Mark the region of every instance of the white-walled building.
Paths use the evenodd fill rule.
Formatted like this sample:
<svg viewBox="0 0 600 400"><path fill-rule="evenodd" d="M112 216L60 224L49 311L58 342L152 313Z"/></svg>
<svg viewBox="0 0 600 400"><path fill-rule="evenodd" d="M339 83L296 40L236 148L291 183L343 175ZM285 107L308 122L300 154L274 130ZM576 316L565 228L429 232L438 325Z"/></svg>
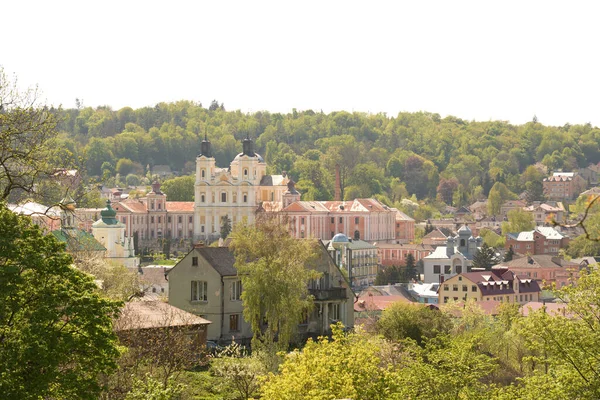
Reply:
<svg viewBox="0 0 600 400"><path fill-rule="evenodd" d="M433 253L423 258L424 266L424 283L440 283L458 274L465 272L470 272L474 256L483 243L481 237L473 238L471 229L465 225L458 230L458 235L454 237L448 236L446 246L438 246Z"/></svg>
<svg viewBox="0 0 600 400"><path fill-rule="evenodd" d="M139 264L139 259L135 255L133 239L125 236L125 225L116 219L116 212L111 206L110 201L107 201L107 207L100 212L101 218L92 225L92 234L96 240L106 248L105 259L118 263L127 267L137 267Z"/></svg>

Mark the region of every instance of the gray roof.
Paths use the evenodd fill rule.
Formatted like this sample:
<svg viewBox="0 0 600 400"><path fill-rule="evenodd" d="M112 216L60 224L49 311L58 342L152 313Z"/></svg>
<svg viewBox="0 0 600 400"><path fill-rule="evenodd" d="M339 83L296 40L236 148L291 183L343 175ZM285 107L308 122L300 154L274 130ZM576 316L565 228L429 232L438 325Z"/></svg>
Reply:
<svg viewBox="0 0 600 400"><path fill-rule="evenodd" d="M284 185L283 180L284 182L284 178L283 175L265 175L261 178L260 185L261 186L279 186Z"/></svg>
<svg viewBox="0 0 600 400"><path fill-rule="evenodd" d="M221 276L233 276L237 275L237 269L234 267L235 259L234 255L230 249L226 247L200 247L200 248L193 249L198 252Z"/></svg>

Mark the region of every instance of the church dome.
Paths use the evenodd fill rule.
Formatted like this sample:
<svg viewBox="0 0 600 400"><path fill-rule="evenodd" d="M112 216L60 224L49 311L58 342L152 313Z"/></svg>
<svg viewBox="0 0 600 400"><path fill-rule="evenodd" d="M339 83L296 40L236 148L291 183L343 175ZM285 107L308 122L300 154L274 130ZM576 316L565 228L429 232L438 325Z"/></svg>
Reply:
<svg viewBox="0 0 600 400"><path fill-rule="evenodd" d="M458 231L458 234L461 236L463 236L467 234L470 236L472 235L472 231L471 230L467 225L463 225Z"/></svg>
<svg viewBox="0 0 600 400"><path fill-rule="evenodd" d="M234 159L233 161L237 161L240 160L241 157L245 155L252 159L254 159L254 158L258 160L258 162L264 163L264 160L262 156L257 153L253 153L255 154L252 156L247 155L243 153L239 153Z"/></svg>
<svg viewBox="0 0 600 400"><path fill-rule="evenodd" d="M110 200L107 200L107 207L100 212L102 221L103 222L108 225L114 225L118 223L117 219L116 218L116 211L111 207Z"/></svg>
<svg viewBox="0 0 600 400"><path fill-rule="evenodd" d="M340 250L344 244L349 243L349 240L347 236L342 233L337 233L332 239L330 245L332 245L336 250Z"/></svg>

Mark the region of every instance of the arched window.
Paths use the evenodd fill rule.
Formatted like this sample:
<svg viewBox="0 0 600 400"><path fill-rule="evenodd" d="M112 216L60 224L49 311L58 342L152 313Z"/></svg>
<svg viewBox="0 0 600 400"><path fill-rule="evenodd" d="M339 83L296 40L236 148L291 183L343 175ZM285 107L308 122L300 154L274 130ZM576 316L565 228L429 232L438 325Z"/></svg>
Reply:
<svg viewBox="0 0 600 400"><path fill-rule="evenodd" d="M462 272L462 265L457 265L455 266L456 272L456 274L461 274Z"/></svg>
<svg viewBox="0 0 600 400"><path fill-rule="evenodd" d="M354 240L359 240L360 238L360 233L357 229L354 233Z"/></svg>
<svg viewBox="0 0 600 400"><path fill-rule="evenodd" d="M234 193L232 195L232 201L233 203L237 203L237 195L238 194Z"/></svg>
<svg viewBox="0 0 600 400"><path fill-rule="evenodd" d="M244 177L247 177L248 175L248 169L246 168L244 168L243 173Z"/></svg>
<svg viewBox="0 0 600 400"><path fill-rule="evenodd" d="M246 203L248 202L248 198L246 193L244 193L243 198L243 202Z"/></svg>
<svg viewBox="0 0 600 400"><path fill-rule="evenodd" d="M465 239L461 239L460 242L460 246L463 247L465 246Z"/></svg>
<svg viewBox="0 0 600 400"><path fill-rule="evenodd" d="M201 196L201 203L205 203L205 195L203 194L201 194L200 198Z"/></svg>
<svg viewBox="0 0 600 400"><path fill-rule="evenodd" d="M202 169L201 172L201 178L205 178L206 171L204 170L206 169Z"/></svg>

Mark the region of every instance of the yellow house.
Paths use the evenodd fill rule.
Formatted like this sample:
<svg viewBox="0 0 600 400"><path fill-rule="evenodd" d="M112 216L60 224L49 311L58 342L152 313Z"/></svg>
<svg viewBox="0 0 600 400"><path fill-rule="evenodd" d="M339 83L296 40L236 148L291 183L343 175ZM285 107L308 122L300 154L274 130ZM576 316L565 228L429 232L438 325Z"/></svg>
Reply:
<svg viewBox="0 0 600 400"><path fill-rule="evenodd" d="M530 278L522 277L518 276L513 272L504 267L496 267L489 271L482 271L462 273L447 280L441 285L438 294L438 300L440 304L452 301L466 301L470 300L479 301L496 301L523 304L530 301L538 301L541 291L540 287L537 281Z"/></svg>

